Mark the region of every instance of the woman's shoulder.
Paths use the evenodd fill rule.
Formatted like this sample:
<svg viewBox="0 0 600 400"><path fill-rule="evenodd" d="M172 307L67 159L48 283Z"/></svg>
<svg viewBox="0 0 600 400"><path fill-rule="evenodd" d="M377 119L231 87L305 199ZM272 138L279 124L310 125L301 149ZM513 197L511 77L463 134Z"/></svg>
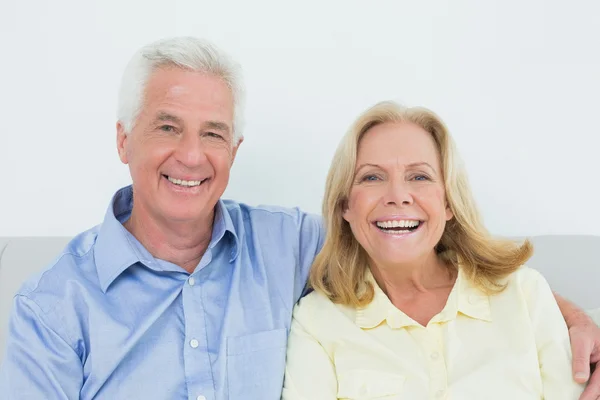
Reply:
<svg viewBox="0 0 600 400"><path fill-rule="evenodd" d="M323 314L338 313L345 307L334 303L322 292L313 290L308 294L301 298L295 307L294 314Z"/></svg>
<svg viewBox="0 0 600 400"><path fill-rule="evenodd" d="M508 285L515 285L521 289L535 287L541 283L546 284L546 281L542 274L538 271L525 265L523 265L518 269L514 272L508 276Z"/></svg>
<svg viewBox="0 0 600 400"><path fill-rule="evenodd" d="M541 273L537 270L524 265L506 277L503 283L505 284L505 288L500 294L500 298L515 296L523 300L528 302L541 296L546 297L551 296L551 291L548 283Z"/></svg>
<svg viewBox="0 0 600 400"><path fill-rule="evenodd" d="M302 310L302 312L307 312L317 310L322 307L329 307L334 304L329 298L322 293L318 291L313 290L301 298L295 306L295 311Z"/></svg>
<svg viewBox="0 0 600 400"><path fill-rule="evenodd" d="M316 324L324 326L339 322L341 320L347 320L354 321L356 313L356 308L334 303L324 294L318 291L313 291L302 298L301 298L294 308L293 317L300 322L312 325Z"/></svg>

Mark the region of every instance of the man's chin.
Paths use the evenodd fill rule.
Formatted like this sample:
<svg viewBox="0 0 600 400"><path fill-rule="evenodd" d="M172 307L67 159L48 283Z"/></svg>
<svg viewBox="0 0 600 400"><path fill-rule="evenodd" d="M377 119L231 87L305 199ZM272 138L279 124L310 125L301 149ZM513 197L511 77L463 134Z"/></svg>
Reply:
<svg viewBox="0 0 600 400"><path fill-rule="evenodd" d="M162 194L156 197L151 203L152 210L149 214L151 217L165 222L180 223L201 221L204 220L212 214L217 201L213 201L205 196L195 197L183 197L167 195Z"/></svg>
<svg viewBox="0 0 600 400"><path fill-rule="evenodd" d="M206 220L212 213L202 210L202 212L198 211L190 212L180 212L182 211L164 213L162 219L168 224L174 224L178 225L190 223L194 224L199 223Z"/></svg>

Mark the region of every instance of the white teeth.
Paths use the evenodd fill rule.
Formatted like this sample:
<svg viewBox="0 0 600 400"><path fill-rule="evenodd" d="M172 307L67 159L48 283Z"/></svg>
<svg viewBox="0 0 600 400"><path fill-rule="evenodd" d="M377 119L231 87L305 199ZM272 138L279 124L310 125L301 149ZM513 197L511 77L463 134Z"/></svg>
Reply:
<svg viewBox="0 0 600 400"><path fill-rule="evenodd" d="M419 221L415 220L393 220L391 221L378 221L376 224L378 227L386 229L395 228L412 228L417 227L420 223Z"/></svg>
<svg viewBox="0 0 600 400"><path fill-rule="evenodd" d="M173 183L181 186L190 187L197 186L201 184L203 182L198 180L194 181L189 181L172 178L171 176L167 177L169 181Z"/></svg>

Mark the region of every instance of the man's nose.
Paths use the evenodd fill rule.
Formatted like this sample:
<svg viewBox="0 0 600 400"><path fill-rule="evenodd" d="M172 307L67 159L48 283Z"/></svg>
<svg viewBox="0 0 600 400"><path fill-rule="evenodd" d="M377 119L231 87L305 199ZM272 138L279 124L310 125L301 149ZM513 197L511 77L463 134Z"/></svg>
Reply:
<svg viewBox="0 0 600 400"><path fill-rule="evenodd" d="M177 160L188 167L195 167L204 164L207 159L205 151L206 149L199 135L194 133L184 133L178 144L176 154Z"/></svg>

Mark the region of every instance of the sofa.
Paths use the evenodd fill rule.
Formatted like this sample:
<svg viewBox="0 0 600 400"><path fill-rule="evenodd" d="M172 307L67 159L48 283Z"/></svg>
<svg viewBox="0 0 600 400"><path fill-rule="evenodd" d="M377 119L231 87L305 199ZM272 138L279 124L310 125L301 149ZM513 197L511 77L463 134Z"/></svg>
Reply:
<svg viewBox="0 0 600 400"><path fill-rule="evenodd" d="M554 291L574 302L590 313L596 322L600 322L600 262L595 256L595 250L600 248L600 236L564 235L552 235L548 236L536 236L531 238L535 248L534 256L527 265L538 270L546 277ZM7 328L13 296L25 279L42 269L57 257L70 238L64 237L0 237L0 361L4 357Z"/></svg>

